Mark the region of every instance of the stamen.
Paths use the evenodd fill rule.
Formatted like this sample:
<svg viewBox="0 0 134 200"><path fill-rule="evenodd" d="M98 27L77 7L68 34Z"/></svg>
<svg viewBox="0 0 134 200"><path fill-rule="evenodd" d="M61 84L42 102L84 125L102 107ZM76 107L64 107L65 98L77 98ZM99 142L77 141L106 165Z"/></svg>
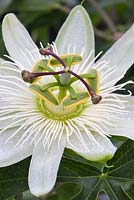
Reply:
<svg viewBox="0 0 134 200"><path fill-rule="evenodd" d="M22 78L25 82L27 82L32 83L33 79L40 76L51 75L56 75L61 74L66 72L63 70L56 72L37 72L33 73L35 72L30 72L26 70L24 70L21 72Z"/></svg>
<svg viewBox="0 0 134 200"><path fill-rule="evenodd" d="M63 66L65 71L63 72L68 72L77 78L84 84L88 91L91 97L91 100L93 104L97 104L101 101L102 97L103 96L97 95L95 94L92 89L84 79L77 74L72 71L68 68L64 62L59 56L54 53L52 48L50 44L47 48L41 48L39 51L42 55L47 56L45 55L49 56L50 55L57 59Z"/></svg>
<svg viewBox="0 0 134 200"><path fill-rule="evenodd" d="M92 89L86 81L80 76L69 69L64 62L59 56L54 53L51 45L49 45L48 48L42 48L38 51L43 55L51 56L50 55L52 56L58 60L62 65L64 68L65 69L57 72L53 71L55 72L30 72L26 70L24 70L21 72L22 78L25 82L27 82L31 83L35 80L33 79L36 78L40 76L51 75L55 75L67 73L71 74L77 78L84 84L88 91L91 97L91 100L93 104L97 104L101 101L102 97L103 96L97 95L96 95Z"/></svg>

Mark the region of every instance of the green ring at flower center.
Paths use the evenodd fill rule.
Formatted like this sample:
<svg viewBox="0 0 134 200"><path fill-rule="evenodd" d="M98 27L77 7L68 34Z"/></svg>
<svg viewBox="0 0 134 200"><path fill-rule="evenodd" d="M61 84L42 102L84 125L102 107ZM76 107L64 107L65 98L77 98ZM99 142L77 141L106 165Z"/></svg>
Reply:
<svg viewBox="0 0 134 200"><path fill-rule="evenodd" d="M74 118L80 115L84 109L85 108L85 104L75 105L69 108L62 107L64 106L62 104L58 105L51 105L50 103L46 102L40 98L36 98L36 104L39 111L47 118L56 120L61 121L65 121L69 119Z"/></svg>

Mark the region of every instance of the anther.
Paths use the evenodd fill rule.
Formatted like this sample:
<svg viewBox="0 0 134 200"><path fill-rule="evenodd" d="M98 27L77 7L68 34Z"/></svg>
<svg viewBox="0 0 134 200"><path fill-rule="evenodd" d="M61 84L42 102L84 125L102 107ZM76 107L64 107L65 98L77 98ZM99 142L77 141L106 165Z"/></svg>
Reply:
<svg viewBox="0 0 134 200"><path fill-rule="evenodd" d="M27 82L31 83L33 78L33 75L28 71L24 70L21 72L22 78L25 82Z"/></svg>
<svg viewBox="0 0 134 200"><path fill-rule="evenodd" d="M102 96L98 95L95 95L91 97L91 100L93 104L97 104L102 100Z"/></svg>

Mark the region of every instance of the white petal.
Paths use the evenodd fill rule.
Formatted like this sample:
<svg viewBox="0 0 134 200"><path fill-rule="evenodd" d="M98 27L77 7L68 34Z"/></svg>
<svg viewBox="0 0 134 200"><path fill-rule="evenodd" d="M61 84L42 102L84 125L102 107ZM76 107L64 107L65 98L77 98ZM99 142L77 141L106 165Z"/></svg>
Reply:
<svg viewBox="0 0 134 200"><path fill-rule="evenodd" d="M83 57L85 60L93 49L94 51L94 35L91 21L87 13L83 7L81 6L76 6L70 13L70 14L60 30L56 39L55 43L59 54L65 54L69 51L68 50L69 45L70 47L69 53L73 53L74 47L75 47L77 53L81 54L81 53L84 47L84 53ZM94 52L91 57L91 61L94 57Z"/></svg>
<svg viewBox="0 0 134 200"><path fill-rule="evenodd" d="M0 86L6 86L12 88L13 86L14 89L18 89L22 88L23 89L24 88L25 89L26 88L28 92L28 84L23 81L22 78L14 76L7 75L9 76L1 76L0 79ZM21 89L20 91L21 94Z"/></svg>
<svg viewBox="0 0 134 200"><path fill-rule="evenodd" d="M7 127L11 124L16 122L15 118L14 120L13 118L10 114L6 114L2 116L0 120L0 129L3 129ZM5 106L5 104L0 102L2 106ZM20 123L17 124L18 126L19 124ZM15 127L16 125L16 124L14 125Z"/></svg>
<svg viewBox="0 0 134 200"><path fill-rule="evenodd" d="M117 121L117 125L115 121L114 127L110 129L110 133L111 135L124 136L133 140L134 140L134 97L125 97L127 98L123 100L128 100L128 103L126 105L126 110L130 112L125 114L126 115L121 115L119 121Z"/></svg>
<svg viewBox="0 0 134 200"><path fill-rule="evenodd" d="M72 134L71 138L70 136L70 141L71 145L69 144L68 143L66 147L71 149L73 150L80 155L85 158L92 161L105 161L111 158L114 154L116 150L116 148L107 137L104 137L99 134L94 132L93 134L95 141L90 139L87 135L87 134L83 132L81 135L83 138L85 145L86 143L87 148L85 148L85 147L75 134Z"/></svg>
<svg viewBox="0 0 134 200"><path fill-rule="evenodd" d="M26 68L31 69L33 64L37 61L40 57L37 46L35 45L26 29L25 28L19 21L14 14L11 13L6 15L3 21L2 28L3 37L7 50L12 58L19 62L22 66L22 67Z"/></svg>
<svg viewBox="0 0 134 200"><path fill-rule="evenodd" d="M1 66L4 61L4 59L2 58L0 58L0 64Z"/></svg>
<svg viewBox="0 0 134 200"><path fill-rule="evenodd" d="M7 67L15 69L18 69L17 66L16 67L12 61L6 61L5 59L1 58L0 59L0 67Z"/></svg>
<svg viewBox="0 0 134 200"><path fill-rule="evenodd" d="M9 129L4 132L0 134L0 167L3 167L11 165L20 161L24 159L32 154L32 149L33 149L32 145L28 142L26 142L22 145L16 145L17 143L23 135L24 133L23 131L19 131L18 134L11 139L7 142L6 142L9 137L11 137L18 128L17 127L15 128Z"/></svg>
<svg viewBox="0 0 134 200"><path fill-rule="evenodd" d="M115 44L99 59L97 63L104 61L109 62L109 64L102 68L101 68L100 72L103 74L104 73L112 67L116 65L116 69L111 71L113 72L112 73L108 75L109 74L105 75L108 77L105 77L105 83L103 83L103 85L109 83L112 79L111 86L115 85L116 82L121 79L129 68L134 62L134 25L130 27L130 28ZM100 79L100 84L102 84L101 81Z"/></svg>
<svg viewBox="0 0 134 200"><path fill-rule="evenodd" d="M0 129L2 129L8 127L10 124L15 123L14 127L15 126L19 126L21 122L17 122L21 119L17 119L16 115L20 113L23 117L23 111L28 111L32 108L30 107L34 108L34 102L32 98L31 99L32 95L29 91L28 87L25 82L22 81L19 77L15 76L10 76L0 76ZM0 74L3 73L4 73L4 68L2 71L0 67ZM7 74L8 72L7 68L5 68L7 70ZM8 70L11 71L12 71L12 69ZM14 125L10 126L11 127Z"/></svg>
<svg viewBox="0 0 134 200"><path fill-rule="evenodd" d="M13 67L14 68L8 67L7 68L4 64L3 66L0 66L0 75L3 76L16 76L22 79L21 75L19 71Z"/></svg>
<svg viewBox="0 0 134 200"><path fill-rule="evenodd" d="M66 141L66 137L64 136L62 136L60 145L58 149L58 142L56 139L52 144L52 145L48 151L48 147L44 148L42 142L38 143L34 148L34 150L30 166L29 179L29 185L31 193L35 195L36 196L42 196L50 192L54 185L56 180L58 169L62 155L63 154Z"/></svg>

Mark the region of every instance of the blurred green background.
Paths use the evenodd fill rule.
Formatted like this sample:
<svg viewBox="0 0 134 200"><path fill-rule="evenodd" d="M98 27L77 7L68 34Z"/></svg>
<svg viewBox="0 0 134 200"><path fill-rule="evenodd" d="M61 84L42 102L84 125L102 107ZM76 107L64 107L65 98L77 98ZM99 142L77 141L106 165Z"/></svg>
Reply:
<svg viewBox="0 0 134 200"><path fill-rule="evenodd" d="M12 12L16 14L21 21L26 27L30 33L33 39L38 45L41 40L44 46L49 42L54 41L58 31L64 21L72 8L82 2L79 0L18 0L0 0L0 29L1 27L2 19L6 13ZM132 24L134 20L134 0L86 0L83 5L89 14L92 20L94 26L96 39L96 55L100 50L104 52L118 39L120 35L128 29ZM125 77L121 82L131 79L134 80L134 67L131 67L127 73ZM7 53L4 46L1 33L0 34L0 57ZM128 84L127 89L130 89L134 93L134 86Z"/></svg>

